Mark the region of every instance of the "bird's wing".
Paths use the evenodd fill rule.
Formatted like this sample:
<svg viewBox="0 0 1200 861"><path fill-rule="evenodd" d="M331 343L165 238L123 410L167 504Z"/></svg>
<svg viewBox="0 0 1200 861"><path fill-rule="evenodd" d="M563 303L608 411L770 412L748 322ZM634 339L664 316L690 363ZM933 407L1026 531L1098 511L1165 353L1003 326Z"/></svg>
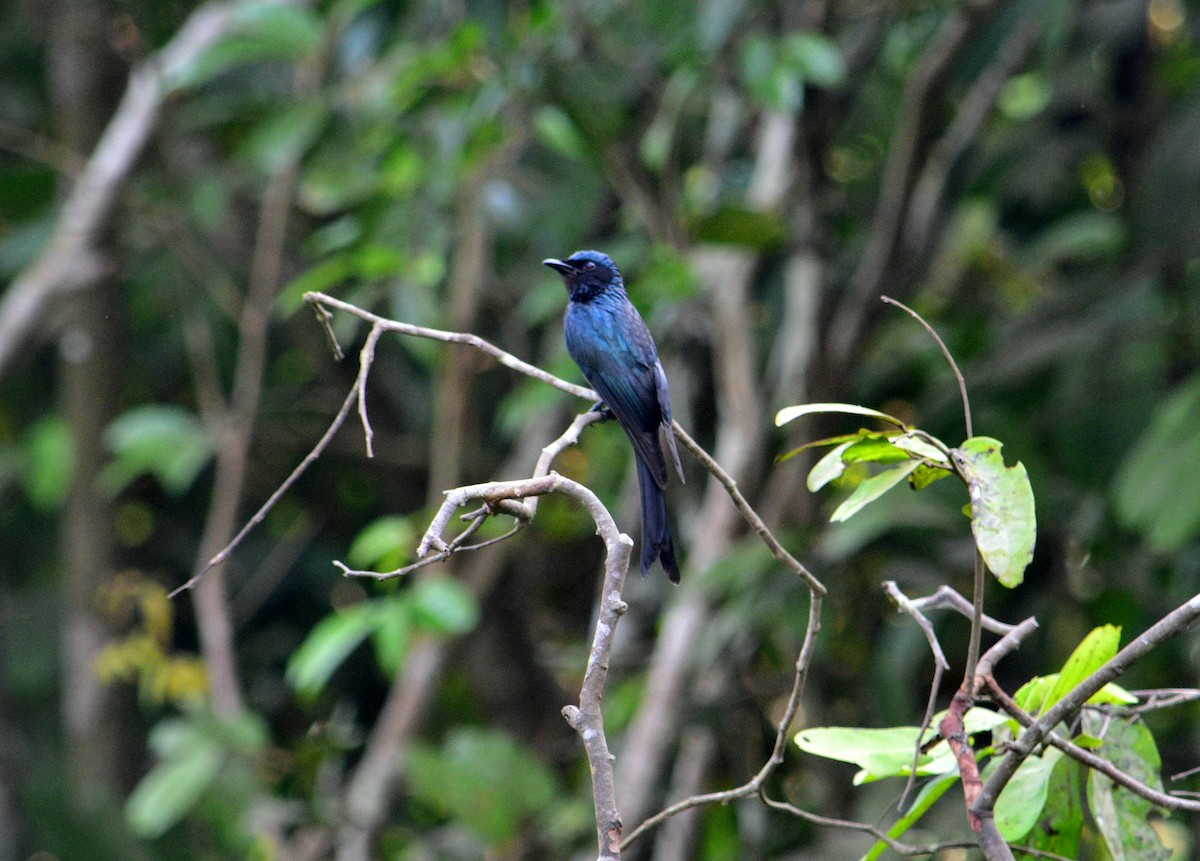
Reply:
<svg viewBox="0 0 1200 861"><path fill-rule="evenodd" d="M656 361L654 369L655 388L661 415L660 440L660 450L662 450L664 441L671 454L678 475L682 484L686 482L684 473L677 449L675 434L672 425L671 409L669 388L665 372L660 361Z"/></svg>
<svg viewBox="0 0 1200 861"><path fill-rule="evenodd" d="M658 392L658 375L662 373L648 328L630 304L627 313L624 308L606 309L606 313L595 313L600 308L584 308L582 314L575 312L568 314L566 329L568 349L586 377L626 431L638 455L647 465L656 483L663 488L667 479L666 463L659 440L659 429L663 419Z"/></svg>

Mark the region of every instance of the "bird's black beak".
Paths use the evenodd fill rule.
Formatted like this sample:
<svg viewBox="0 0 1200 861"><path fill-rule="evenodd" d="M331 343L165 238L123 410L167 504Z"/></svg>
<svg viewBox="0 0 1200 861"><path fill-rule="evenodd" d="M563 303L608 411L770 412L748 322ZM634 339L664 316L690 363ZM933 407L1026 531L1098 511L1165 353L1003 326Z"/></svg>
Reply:
<svg viewBox="0 0 1200 861"><path fill-rule="evenodd" d="M552 258L548 258L542 261L542 264L554 269L563 275L573 272L574 268L568 263L558 259Z"/></svg>

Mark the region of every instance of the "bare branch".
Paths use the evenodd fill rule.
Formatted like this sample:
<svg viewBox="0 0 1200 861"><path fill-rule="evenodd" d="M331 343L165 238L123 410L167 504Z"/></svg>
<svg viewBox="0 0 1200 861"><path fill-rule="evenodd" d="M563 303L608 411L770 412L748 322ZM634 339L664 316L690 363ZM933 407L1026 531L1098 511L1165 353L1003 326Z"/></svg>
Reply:
<svg viewBox="0 0 1200 861"><path fill-rule="evenodd" d="M966 433L967 438L973 437L973 419L965 380L953 356L943 340L932 326L921 315L905 304L888 296L880 296L883 303L890 304L904 311L914 318L927 332L933 339L938 346L956 378L963 408Z"/></svg>
<svg viewBox="0 0 1200 861"><path fill-rule="evenodd" d="M1156 805L1165 809L1200 813L1200 802L1160 791L1148 786L1122 771L1109 761L1051 731L1044 737L1048 743L1085 765L1103 774L1116 783ZM1001 709L1027 728L1033 726L1035 718L1016 704L990 675L982 680Z"/></svg>
<svg viewBox="0 0 1200 861"><path fill-rule="evenodd" d="M1158 621L1131 642L1098 670L1078 685L1053 707L1032 723L1010 748L984 786L974 805L977 811L991 811L1001 791L1012 777L1020 763L1042 742L1054 726L1083 706L1090 697L1163 642L1187 629L1200 617L1200 595L1196 595Z"/></svg>
<svg viewBox="0 0 1200 861"><path fill-rule="evenodd" d="M323 436L288 477L270 496L227 545L216 554L185 583L175 588L168 596L172 598L181 592L190 589L210 570L225 561L253 528L262 522L281 497L290 489L311 464L319 458L343 424L357 398L359 387L365 383L366 375L360 365L359 377L348 393L341 407ZM364 344L364 351L360 355L363 362L368 362L373 355Z"/></svg>
<svg viewBox="0 0 1200 861"><path fill-rule="evenodd" d="M611 515L596 495L582 484L552 472L537 478L485 483L457 488L446 492L446 498L419 545L418 555L424 555L432 548L449 547L443 536L454 511L473 500L481 500L489 505L498 500L534 497L553 492L568 494L582 505L591 516L606 547L605 575L600 598L600 609L578 706L570 705L563 709L563 715L582 740L591 767L600 859L620 858L622 825L616 804L613 758L606 743L601 705L611 649L618 621L627 608L620 596L633 545L632 539L621 533Z"/></svg>
<svg viewBox="0 0 1200 861"><path fill-rule="evenodd" d="M973 611L973 604L951 587L943 585L932 595L916 599L909 599L910 603L915 607L921 610L940 608L954 609L967 618L971 618ZM1013 630L1015 626L1001 622L985 614L981 620L983 628L997 634L1005 634Z"/></svg>
<svg viewBox="0 0 1200 861"><path fill-rule="evenodd" d="M762 801L772 809L787 813L819 826L854 831L868 834L877 840L883 842L896 853L908 857L936 854L946 849L959 848L967 849L977 847L976 841L951 841L937 844L913 845L902 843L875 826L865 823L822 816L802 809L786 802L776 801L762 794Z"/></svg>
<svg viewBox="0 0 1200 861"><path fill-rule="evenodd" d="M309 292L304 295L304 301L309 304L337 309L377 326L384 331L470 346L494 358L503 365L567 393L592 401L599 401L598 395L590 389L570 383L520 359L474 334L444 331L400 322L379 316L356 306L320 292Z"/></svg>
<svg viewBox="0 0 1200 861"><path fill-rule="evenodd" d="M736 481L699 444L695 442L677 422L672 423L677 440L684 445L726 490L740 515L762 539L777 560L803 579L805 583L815 595L824 596L828 590L809 570L784 548L743 496Z"/></svg>

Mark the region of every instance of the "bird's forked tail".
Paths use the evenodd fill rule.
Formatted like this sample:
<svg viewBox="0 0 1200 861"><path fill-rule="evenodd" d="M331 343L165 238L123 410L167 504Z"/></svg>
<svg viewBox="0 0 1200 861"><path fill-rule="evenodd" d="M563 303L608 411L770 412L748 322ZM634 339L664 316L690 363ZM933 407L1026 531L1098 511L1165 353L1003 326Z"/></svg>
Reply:
<svg viewBox="0 0 1200 861"><path fill-rule="evenodd" d="M644 575L657 559L661 561L664 570L671 582L680 583L680 574L675 557L672 539L669 529L666 505L664 493L641 458L637 458L638 477L641 499L642 523L641 570Z"/></svg>

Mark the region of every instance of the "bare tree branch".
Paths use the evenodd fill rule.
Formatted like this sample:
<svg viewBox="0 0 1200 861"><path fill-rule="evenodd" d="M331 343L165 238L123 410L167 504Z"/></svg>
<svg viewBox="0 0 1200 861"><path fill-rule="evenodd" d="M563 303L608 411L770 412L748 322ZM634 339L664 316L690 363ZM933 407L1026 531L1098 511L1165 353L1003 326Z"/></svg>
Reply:
<svg viewBox="0 0 1200 861"><path fill-rule="evenodd" d="M1051 731L1044 737L1048 743L1085 765L1103 774L1114 782L1156 805L1165 809L1200 813L1200 802L1154 789L1122 771L1106 759L1073 743ZM1016 704L990 675L982 678L984 684L1001 709L1018 721L1023 727L1030 728L1035 722L1035 718Z"/></svg>
<svg viewBox="0 0 1200 861"><path fill-rule="evenodd" d="M870 835L877 840L883 842L896 853L906 857L925 855L934 855L946 849L959 848L968 849L977 846L976 841L951 841L942 843L922 845L913 845L902 843L875 826L865 823L822 816L799 808L789 803L778 801L762 795L763 802L769 807L820 826L860 832Z"/></svg>
<svg viewBox="0 0 1200 861"><path fill-rule="evenodd" d="M521 499L557 492L571 496L589 512L606 547L605 575L600 598L600 609L578 706L570 705L563 709L564 717L582 739L591 770L600 859L620 859L622 824L617 808L612 756L605 737L601 705L611 649L619 619L626 609L621 593L634 541L619 530L610 513L591 490L575 481L552 472L545 476L514 481L491 482L458 488L446 492L444 501L422 539L418 549L418 556L447 545L444 532L455 511L474 499L489 505L503 499Z"/></svg>
<svg viewBox="0 0 1200 861"><path fill-rule="evenodd" d="M1083 706L1089 698L1160 644L1188 629L1200 616L1200 595L1196 595L1150 627L1031 724L1011 746L983 787L973 806L974 811L990 813L1000 793L1011 778L1020 764L1046 737L1058 723Z"/></svg>

